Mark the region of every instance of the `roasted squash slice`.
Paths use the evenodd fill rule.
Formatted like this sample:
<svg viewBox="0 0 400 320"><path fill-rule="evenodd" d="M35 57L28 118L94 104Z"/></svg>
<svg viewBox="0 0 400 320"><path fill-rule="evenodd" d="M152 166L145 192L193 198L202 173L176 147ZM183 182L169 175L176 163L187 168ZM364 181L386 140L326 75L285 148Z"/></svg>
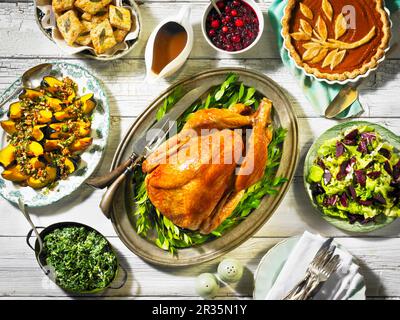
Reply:
<svg viewBox="0 0 400 320"><path fill-rule="evenodd" d="M84 114L88 114L91 113L96 106L96 102L94 98L94 94L92 93L88 94L87 94L81 97L79 100L81 103L81 107L82 111Z"/></svg>
<svg viewBox="0 0 400 320"><path fill-rule="evenodd" d="M68 172L71 174L77 170L79 165L80 159L80 157L70 157L65 160L65 164L68 169Z"/></svg>
<svg viewBox="0 0 400 320"><path fill-rule="evenodd" d="M44 95L44 93L40 91L32 89L28 89L26 87L22 92L19 97L20 99L24 99L26 98L34 100L35 99Z"/></svg>
<svg viewBox="0 0 400 320"><path fill-rule="evenodd" d="M38 157L34 157L30 159L29 162L32 166L33 170L34 169L44 168L45 167L45 163L41 161L40 160Z"/></svg>
<svg viewBox="0 0 400 320"><path fill-rule="evenodd" d="M71 129L67 124L63 122L50 124L47 131L47 137L50 139L59 139L65 137L67 137L73 132L77 137L82 138L87 136L90 135L91 130L90 126L91 126L90 122L78 121L73 123L72 124Z"/></svg>
<svg viewBox="0 0 400 320"><path fill-rule="evenodd" d="M61 141L57 139L58 140L46 140L44 144L44 150L47 152L55 150L59 148L60 148L59 144Z"/></svg>
<svg viewBox="0 0 400 320"><path fill-rule="evenodd" d="M0 163L3 167L7 168L15 159L15 150L16 150L14 146L10 144L9 143L6 147L1 150L0 151Z"/></svg>
<svg viewBox="0 0 400 320"><path fill-rule="evenodd" d="M38 114L38 120L37 118L38 123L45 124L43 123L48 123L52 121L53 113L49 110L40 110Z"/></svg>
<svg viewBox="0 0 400 320"><path fill-rule="evenodd" d="M44 150L41 144L35 141L33 141L29 143L28 150L28 155L31 156L39 157L39 156L43 155L44 151Z"/></svg>
<svg viewBox="0 0 400 320"><path fill-rule="evenodd" d="M74 116L67 107L64 111L56 112L54 114L54 118L58 121L64 121L73 118Z"/></svg>
<svg viewBox="0 0 400 320"><path fill-rule="evenodd" d="M75 100L76 96L76 92L72 92L68 97L67 100L70 104L71 103Z"/></svg>
<svg viewBox="0 0 400 320"><path fill-rule="evenodd" d="M7 180L15 182L22 182L27 180L28 178L28 176L24 174L21 166L19 165L15 165L6 169L2 172L2 177Z"/></svg>
<svg viewBox="0 0 400 320"><path fill-rule="evenodd" d="M37 125L33 127L32 135L33 137L36 141L40 141L44 138L46 130L47 125Z"/></svg>
<svg viewBox="0 0 400 320"><path fill-rule="evenodd" d="M86 149L92 144L93 140L93 138L89 137L85 137L87 138L82 138L76 141L70 145L70 149L72 152L81 151L85 150Z"/></svg>
<svg viewBox="0 0 400 320"><path fill-rule="evenodd" d="M33 177L29 177L27 181L27 184L31 187L35 189L39 189L44 187L51 183L55 180L57 175L57 169L49 166L47 166L45 170L46 172L46 177L43 179L36 179Z"/></svg>
<svg viewBox="0 0 400 320"><path fill-rule="evenodd" d="M43 78L41 85L45 87L49 87L54 88L61 87L63 86L63 82L54 77L50 76L47 76Z"/></svg>
<svg viewBox="0 0 400 320"><path fill-rule="evenodd" d="M47 103L51 109L52 111L57 112L62 110L62 106L63 102L59 99L46 96L45 98Z"/></svg>
<svg viewBox="0 0 400 320"><path fill-rule="evenodd" d="M9 113L8 115L10 119L20 119L22 115L22 109L20 103L21 102L15 102L11 104L9 109Z"/></svg>
<svg viewBox="0 0 400 320"><path fill-rule="evenodd" d="M64 123L53 123L49 125L47 132L47 138L52 139L58 139L64 135L62 134L68 134L69 132L68 126Z"/></svg>
<svg viewBox="0 0 400 320"><path fill-rule="evenodd" d="M14 121L10 120L3 120L5 121L1 121L1 126L6 133L10 135L14 134L17 130L16 129L16 123Z"/></svg>

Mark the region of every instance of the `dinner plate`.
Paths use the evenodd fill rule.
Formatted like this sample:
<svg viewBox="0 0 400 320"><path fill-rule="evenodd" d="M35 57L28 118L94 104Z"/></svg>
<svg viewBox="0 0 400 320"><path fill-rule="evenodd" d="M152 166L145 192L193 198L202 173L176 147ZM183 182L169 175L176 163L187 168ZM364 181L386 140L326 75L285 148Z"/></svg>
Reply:
<svg viewBox="0 0 400 320"><path fill-rule="evenodd" d="M305 188L313 207L319 212L323 219L338 228L346 231L362 233L371 232L381 228L393 222L396 218L387 217L382 215L376 218L376 222L371 222L364 224L362 224L358 221L351 225L347 220L345 220L323 214L319 207L315 202L313 198L309 183L308 183L306 178L313 163L315 158L317 157L318 150L325 141L338 136L342 131L354 126L367 125L372 127L386 140L398 150L400 150L400 138L389 130L377 124L365 121L350 121L348 122L339 124L329 129L317 138L317 139L310 148L306 156L304 166L303 176Z"/></svg>
<svg viewBox="0 0 400 320"><path fill-rule="evenodd" d="M267 294L272 287L276 280L291 252L300 238L296 236L287 239L280 242L270 249L262 258L256 271L254 276L255 282L255 286L253 294L253 298L257 300L264 300ZM365 294L366 288L363 282L363 286L355 290L350 296L348 300L365 300ZM337 244L341 250L348 252L345 248Z"/></svg>
<svg viewBox="0 0 400 320"><path fill-rule="evenodd" d="M19 198L22 197L25 204L31 207L37 207L49 205L69 195L78 189L82 184L96 169L100 163L107 143L107 139L109 135L109 121L110 121L108 101L104 90L99 80L83 67L77 65L66 63L54 63L49 75L60 76L68 76L77 83L80 95L87 93L94 93L94 97L97 101L97 105L93 112L91 136L94 139L92 145L81 154L81 163L78 169L65 180L59 180L56 186L50 190L46 188L35 190L29 187L23 187L4 179L0 175L0 194L6 199L17 204ZM20 77L3 93L4 97L9 95L13 91L20 85ZM2 149L7 143L6 138L7 134L2 130L0 130L1 139L0 146ZM0 120L5 120L7 117L8 106L12 101L0 111Z"/></svg>
<svg viewBox="0 0 400 320"><path fill-rule="evenodd" d="M155 264L167 266L184 266L196 264L213 259L226 253L239 245L250 237L264 224L277 208L287 191L294 173L299 155L298 144L298 130L297 121L291 103L279 85L263 74L242 68L222 68L203 72L180 82L170 87L152 102L131 127L119 145L112 163L112 169L119 165L131 155L133 145L147 127L155 121L155 114L165 99L178 87L185 93L199 87L220 85L231 72L236 73L245 85L254 87L263 95L269 98L274 103L274 123L288 130L282 149L282 160L277 171L277 176L287 177L288 181L278 188L276 196L268 196L264 197L259 207L238 225L227 231L222 236L195 247L181 249L174 255L159 248L153 243L137 234L134 227L135 220L134 215L135 210L133 184L131 179L127 179L120 188L115 198L111 219L117 234L126 246L133 252L147 261Z"/></svg>

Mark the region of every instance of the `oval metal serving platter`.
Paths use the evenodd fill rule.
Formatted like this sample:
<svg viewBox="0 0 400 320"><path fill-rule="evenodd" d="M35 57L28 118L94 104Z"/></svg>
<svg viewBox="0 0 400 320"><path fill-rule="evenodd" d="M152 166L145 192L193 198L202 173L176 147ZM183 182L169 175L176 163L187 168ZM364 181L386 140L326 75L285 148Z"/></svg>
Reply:
<svg viewBox="0 0 400 320"><path fill-rule="evenodd" d="M134 213L135 209L132 179L127 179L120 189L115 199L111 219L116 232L124 244L134 253L150 263L167 266L188 266L211 260L224 254L238 246L253 235L264 224L277 208L288 189L294 173L299 156L298 147L298 129L297 120L291 104L282 89L271 79L260 73L240 68L222 68L203 72L170 87L151 103L147 109L143 112L129 130L118 147L112 163L112 170L130 156L134 142L142 133L145 128L154 121L156 112L162 104L164 100L178 85L186 92L206 84L210 86L222 84L228 73L232 72L236 73L244 84L256 88L259 92L273 101L274 107L274 123L287 129L287 135L282 147L283 151L282 160L276 175L285 177L289 180L279 188L277 195L264 197L259 207L237 226L229 230L220 237L198 246L178 250L176 256L159 248L153 243L137 234L134 227Z"/></svg>

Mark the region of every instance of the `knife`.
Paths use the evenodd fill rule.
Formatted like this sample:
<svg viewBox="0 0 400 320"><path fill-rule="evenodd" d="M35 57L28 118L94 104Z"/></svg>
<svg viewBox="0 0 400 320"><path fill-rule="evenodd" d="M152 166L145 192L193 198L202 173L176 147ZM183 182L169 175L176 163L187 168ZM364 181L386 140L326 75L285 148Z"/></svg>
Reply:
<svg viewBox="0 0 400 320"><path fill-rule="evenodd" d="M132 172L133 168L140 163L158 147L175 127L175 121L197 100L211 88L207 84L207 87L202 86L194 89L185 94L165 116L159 121L145 129L142 135L134 144L132 153L126 161L109 173L103 176L87 180L85 183L96 188L100 188L109 187L103 196L100 205L100 207L104 214L109 218L114 197L116 192L129 173ZM161 133L160 135L155 135L150 140L146 133L150 130Z"/></svg>
<svg viewBox="0 0 400 320"><path fill-rule="evenodd" d="M358 98L359 94L357 89L358 85L358 83L356 86L352 86L348 85L343 87L336 96L331 102L325 112L325 117L329 119L336 117L339 114L345 110L353 104Z"/></svg>

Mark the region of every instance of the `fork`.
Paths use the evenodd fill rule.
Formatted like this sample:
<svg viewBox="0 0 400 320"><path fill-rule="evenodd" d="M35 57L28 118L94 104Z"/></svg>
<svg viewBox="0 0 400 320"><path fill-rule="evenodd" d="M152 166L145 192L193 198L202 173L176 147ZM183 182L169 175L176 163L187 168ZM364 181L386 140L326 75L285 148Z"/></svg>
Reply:
<svg viewBox="0 0 400 320"><path fill-rule="evenodd" d="M322 265L327 261L326 257L329 252L333 238L328 238L324 243L311 262L306 271L305 275L302 280L299 281L289 293L285 296L284 300L292 300L294 296L295 296L301 292L308 280L311 275L311 270L316 270L316 269L320 264Z"/></svg>
<svg viewBox="0 0 400 320"><path fill-rule="evenodd" d="M311 263L308 270L308 276L301 287L287 299L294 300L304 300L306 295L309 290L310 286L319 278L319 276L331 259L337 246L331 246L323 252L319 260L315 263Z"/></svg>
<svg viewBox="0 0 400 320"><path fill-rule="evenodd" d="M332 274L337 270L340 264L340 256L336 254L330 259L318 275L318 277L314 282L308 289L305 294L304 300L305 298L305 300L310 298L315 295L316 291L316 288L320 286L320 284L321 284L327 281Z"/></svg>

